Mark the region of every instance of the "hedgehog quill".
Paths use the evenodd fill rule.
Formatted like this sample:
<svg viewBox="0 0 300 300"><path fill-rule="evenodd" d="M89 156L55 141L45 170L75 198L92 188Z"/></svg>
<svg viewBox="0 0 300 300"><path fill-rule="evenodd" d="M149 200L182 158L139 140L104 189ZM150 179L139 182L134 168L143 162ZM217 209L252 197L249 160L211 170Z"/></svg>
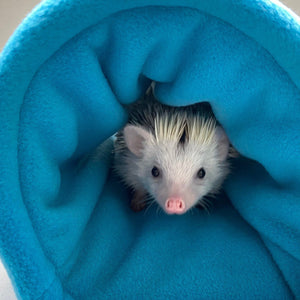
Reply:
<svg viewBox="0 0 300 300"><path fill-rule="evenodd" d="M144 98L131 106L129 110L129 121L123 129L116 134L115 149L115 170L125 184L133 190L133 197L131 201L132 210L138 211L144 208L149 197L155 200L162 209L168 214L183 214L196 205L206 207L205 196L217 194L229 171L229 159L232 147L224 130L218 123L208 103L200 103L185 107L173 107L161 104L155 98L151 88Z"/></svg>

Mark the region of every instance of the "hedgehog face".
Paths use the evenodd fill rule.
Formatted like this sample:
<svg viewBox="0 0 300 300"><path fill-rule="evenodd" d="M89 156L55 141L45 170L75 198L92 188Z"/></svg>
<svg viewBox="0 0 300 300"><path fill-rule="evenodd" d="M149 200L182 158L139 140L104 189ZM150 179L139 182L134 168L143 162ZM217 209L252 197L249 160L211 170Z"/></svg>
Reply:
<svg viewBox="0 0 300 300"><path fill-rule="evenodd" d="M146 187L166 213L182 214L199 203L205 205L203 197L218 190L228 171L226 163L218 158L218 152L216 148L210 150L210 147L198 145L192 142L182 147L171 146L168 144L162 143L150 145L145 149L143 162L145 162L144 174L144 178L147 178L146 183Z"/></svg>
<svg viewBox="0 0 300 300"><path fill-rule="evenodd" d="M157 202L164 211L169 214L183 214L197 204L206 205L203 197L218 190L228 172L228 166L226 162L228 153L229 143L224 131L221 127L214 127L210 139L199 139L195 138L185 139L179 139L165 138L162 136L159 138L152 133L140 127L133 125L127 125L124 130L124 136L126 144L132 155L134 162L136 178L139 183Z"/></svg>

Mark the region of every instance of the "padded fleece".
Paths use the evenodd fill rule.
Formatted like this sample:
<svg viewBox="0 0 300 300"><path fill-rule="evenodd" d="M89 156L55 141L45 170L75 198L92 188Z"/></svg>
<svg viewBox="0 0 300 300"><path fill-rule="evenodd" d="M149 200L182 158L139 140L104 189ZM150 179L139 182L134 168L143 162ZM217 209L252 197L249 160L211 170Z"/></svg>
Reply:
<svg viewBox="0 0 300 300"><path fill-rule="evenodd" d="M21 24L1 54L0 63L0 253L18 294L23 299L300 299L300 19L278 3L267 0L167 0L163 2L156 0L107 1L91 0L48 0L41 3ZM209 100L215 113L241 157L235 161L231 175L225 184L225 194L214 201L210 213L197 210L182 216L167 216L152 206L145 212L133 213L128 206L129 195L112 173L112 135L126 123L127 117L124 105L136 101L144 92L152 80L157 82L155 94L161 102L173 105L185 105Z"/></svg>

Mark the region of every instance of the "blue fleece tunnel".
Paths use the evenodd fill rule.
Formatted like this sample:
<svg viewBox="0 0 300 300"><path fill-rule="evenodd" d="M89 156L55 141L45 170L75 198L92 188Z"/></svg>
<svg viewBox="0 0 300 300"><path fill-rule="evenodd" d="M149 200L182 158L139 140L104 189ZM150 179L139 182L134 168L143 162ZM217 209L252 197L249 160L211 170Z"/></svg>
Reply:
<svg viewBox="0 0 300 300"><path fill-rule="evenodd" d="M4 49L0 58L0 254L20 299L282 299L300 299L300 19L276 1L264 0L167 0L163 2L156 0L109 1L89 0L45 0L21 24ZM235 160L232 173L224 185L225 196L217 197L209 215L204 210L175 217L158 212L154 205L145 212L135 213L128 206L129 195L111 171L113 157L111 136L128 121L125 105L134 102L144 94L151 81L156 81L155 94L162 103L176 106L208 101L241 157Z"/></svg>

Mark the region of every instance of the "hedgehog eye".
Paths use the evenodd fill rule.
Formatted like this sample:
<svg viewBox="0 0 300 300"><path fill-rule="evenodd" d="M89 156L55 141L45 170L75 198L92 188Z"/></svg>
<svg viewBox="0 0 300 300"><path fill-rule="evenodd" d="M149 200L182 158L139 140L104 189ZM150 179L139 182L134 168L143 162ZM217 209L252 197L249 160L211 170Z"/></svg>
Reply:
<svg viewBox="0 0 300 300"><path fill-rule="evenodd" d="M151 172L153 177L157 177L161 174L160 173L159 169L155 166L153 167Z"/></svg>
<svg viewBox="0 0 300 300"><path fill-rule="evenodd" d="M199 171L197 173L197 178L202 179L204 178L206 173L204 169L205 168L203 168L199 169Z"/></svg>

